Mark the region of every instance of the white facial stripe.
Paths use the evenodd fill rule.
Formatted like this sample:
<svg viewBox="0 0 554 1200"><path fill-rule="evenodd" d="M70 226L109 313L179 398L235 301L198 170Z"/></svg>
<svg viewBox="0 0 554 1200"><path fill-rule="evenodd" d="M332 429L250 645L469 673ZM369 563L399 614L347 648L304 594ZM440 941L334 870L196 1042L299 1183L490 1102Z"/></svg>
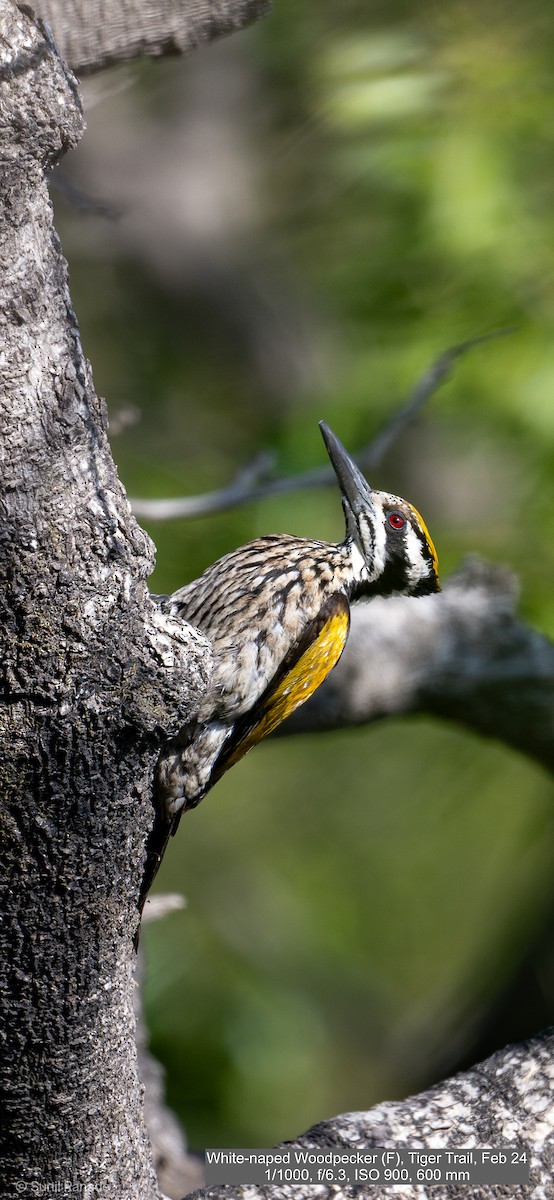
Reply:
<svg viewBox="0 0 554 1200"><path fill-rule="evenodd" d="M356 582L371 582L380 576L384 568L385 558L386 533L383 524L383 517L381 504L377 501L372 508L372 512L367 514L361 513L355 525L353 521L351 528L350 560Z"/></svg>
<svg viewBox="0 0 554 1200"><path fill-rule="evenodd" d="M422 551L420 539L412 526L408 525L406 529L405 540L407 556L407 565L406 563L408 581L413 586L417 585L422 577L429 575L430 571L429 563L425 560Z"/></svg>
<svg viewBox="0 0 554 1200"><path fill-rule="evenodd" d="M351 550L351 560L356 580L372 582L381 576L385 566L386 556L386 533L381 495L375 496L371 515L361 514L358 520L359 528L353 531L354 535ZM361 536L362 548L358 542Z"/></svg>
<svg viewBox="0 0 554 1200"><path fill-rule="evenodd" d="M386 557L386 543L387 537L382 504L376 505L375 508L379 507L380 511L376 513L377 519L375 523L374 538L375 536L373 569L371 575L372 580L377 578L384 572Z"/></svg>

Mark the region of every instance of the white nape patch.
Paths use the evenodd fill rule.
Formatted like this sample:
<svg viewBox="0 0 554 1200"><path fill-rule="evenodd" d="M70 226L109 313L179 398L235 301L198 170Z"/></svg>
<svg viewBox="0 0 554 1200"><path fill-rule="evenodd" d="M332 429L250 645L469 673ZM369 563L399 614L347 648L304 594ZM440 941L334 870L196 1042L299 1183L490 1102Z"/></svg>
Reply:
<svg viewBox="0 0 554 1200"><path fill-rule="evenodd" d="M422 554L421 543L420 539L412 526L408 525L406 531L406 539L407 575L409 583L415 587L423 577L429 576L430 571L430 566Z"/></svg>

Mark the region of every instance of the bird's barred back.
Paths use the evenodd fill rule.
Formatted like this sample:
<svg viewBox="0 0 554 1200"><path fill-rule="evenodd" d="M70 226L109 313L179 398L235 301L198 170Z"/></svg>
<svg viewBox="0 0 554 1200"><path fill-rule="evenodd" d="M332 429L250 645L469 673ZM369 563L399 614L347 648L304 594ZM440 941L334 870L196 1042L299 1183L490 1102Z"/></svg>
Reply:
<svg viewBox="0 0 554 1200"><path fill-rule="evenodd" d="M341 568L347 571L347 559L340 547L318 541L278 535L269 535L258 539L228 554L209 567L199 578L175 592L172 598L172 607L175 614L208 632L217 632L231 611L235 620L241 612L248 620L261 622L266 614L263 605L278 611L286 606L287 595L297 582L309 592L314 591L317 599L336 578L339 587Z"/></svg>
<svg viewBox="0 0 554 1200"><path fill-rule="evenodd" d="M348 568L346 556L341 547L304 539L271 535L256 540L226 556L208 568L200 578L176 592L172 598L172 612L203 631L211 639L214 655L214 669L210 688L204 702L206 713L236 718L249 709L263 693L276 669L320 611L323 599L340 588L342 575Z"/></svg>

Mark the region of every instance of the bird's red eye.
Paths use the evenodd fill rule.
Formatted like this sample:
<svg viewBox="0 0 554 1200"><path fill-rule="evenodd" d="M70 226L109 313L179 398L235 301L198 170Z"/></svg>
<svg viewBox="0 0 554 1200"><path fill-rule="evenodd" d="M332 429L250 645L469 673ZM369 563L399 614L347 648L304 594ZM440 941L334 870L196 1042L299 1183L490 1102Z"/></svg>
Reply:
<svg viewBox="0 0 554 1200"><path fill-rule="evenodd" d="M389 515L388 520L389 525L395 530L399 530L403 528L405 524L405 519L399 512L394 512Z"/></svg>

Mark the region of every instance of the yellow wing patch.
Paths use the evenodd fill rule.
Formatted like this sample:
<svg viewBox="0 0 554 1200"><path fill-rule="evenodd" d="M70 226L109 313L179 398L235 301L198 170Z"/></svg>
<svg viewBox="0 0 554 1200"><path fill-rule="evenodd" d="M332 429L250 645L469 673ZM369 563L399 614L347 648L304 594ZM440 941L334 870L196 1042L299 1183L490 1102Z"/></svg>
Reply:
<svg viewBox="0 0 554 1200"><path fill-rule="evenodd" d="M341 657L348 635L350 621L348 603L339 592L336 599L341 603L334 605L339 610L333 612L323 624L314 639L282 675L274 688L262 700L257 721L246 730L225 762L223 770L235 764L256 744L270 733L298 707L306 701L322 683Z"/></svg>

